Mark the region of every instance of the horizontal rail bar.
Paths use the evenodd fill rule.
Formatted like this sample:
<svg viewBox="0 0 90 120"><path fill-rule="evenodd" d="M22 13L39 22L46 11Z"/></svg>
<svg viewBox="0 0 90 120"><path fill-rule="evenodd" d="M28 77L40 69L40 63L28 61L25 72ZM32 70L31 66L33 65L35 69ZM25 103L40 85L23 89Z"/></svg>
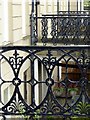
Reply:
<svg viewBox="0 0 90 120"><path fill-rule="evenodd" d="M47 49L45 50L50 49L54 50L55 48L55 50L58 49L63 49L61 48L66 49L73 49L71 48L76 49L80 49L78 48L83 49L90 49L90 45L62 45L58 46L0 46L1 51L3 49L28 49L26 50L31 49Z"/></svg>
<svg viewBox="0 0 90 120"><path fill-rule="evenodd" d="M40 17L33 17L36 19L40 19L44 18L48 19L51 18L49 19L54 18L90 18L90 14L89 16L67 16L69 15L65 16L59 16L55 15L57 16L52 15L48 16L50 15L44 15Z"/></svg>

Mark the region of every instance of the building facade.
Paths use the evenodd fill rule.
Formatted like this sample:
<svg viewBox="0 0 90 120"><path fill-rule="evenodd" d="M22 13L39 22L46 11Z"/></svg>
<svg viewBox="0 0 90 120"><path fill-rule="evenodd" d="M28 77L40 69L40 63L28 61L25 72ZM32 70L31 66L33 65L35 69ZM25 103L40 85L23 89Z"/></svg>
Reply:
<svg viewBox="0 0 90 120"><path fill-rule="evenodd" d="M87 3L83 0L59 0L55 1L53 0L47 1L39 0L41 1L21 0L0 0L0 46L2 47L1 51L0 65L0 78L1 82L0 89L2 90L0 98L1 104L1 108L6 105L1 111L3 110L7 112L6 108L9 103L7 102L14 100L23 98L27 104L33 107L43 105L44 107L44 101L46 104L46 96L49 100L48 93L52 95L51 89L52 87L53 94L57 100L56 105L57 103L58 109L56 114L60 113L60 109L65 107L65 111L67 106L71 105L72 99L79 101L80 89L79 82L78 84L78 79L81 80L81 78L86 76L83 76L84 71L80 69L85 65L80 65L78 60L80 55L85 54L85 51L89 55L89 48L88 44L90 39L89 36L89 28L84 26L89 26L89 16L90 18L89 12L85 10L84 3ZM76 87L77 89L75 95L76 98L74 98L74 93L71 100L67 99L71 97L69 93L69 89ZM74 50L70 52L68 48L64 48L65 50L62 50L63 48L58 48L61 47L65 44L68 47L72 46L70 47ZM81 47L79 51L79 44L78 42L78 46L74 46L77 42L77 38L84 41L80 43ZM87 79L90 79L90 74L89 67L87 67L87 75ZM12 47L4 54L2 51L8 46ZM63 89L59 91L60 97L58 99L58 92L54 90L61 88ZM36 46L35 50L36 54L35 55L33 48L34 44ZM86 63L90 64L89 59L85 59ZM83 47L85 41L86 47L84 52ZM47 46L47 48L42 48L43 44ZM58 46L52 49L53 44ZM51 111L47 111L46 114L50 113L54 113ZM79 14L82 18L77 19ZM89 88L87 87L88 96L89 94ZM18 88L21 95L20 97L18 93ZM84 102L84 97L80 97L80 101L82 98ZM13 49L12 46L19 46ZM71 20L66 17L71 16ZM81 30L77 30L78 28L78 24ZM73 57L74 53L77 60ZM31 46L30 51L29 50L28 46ZM82 88L81 93L82 95L83 90ZM86 16L85 20L83 16ZM71 43L73 39L74 43ZM23 46L25 46L25 48L20 47ZM65 83L66 80L69 83ZM13 112L11 109L11 113L15 113ZM53 102L51 98L52 105ZM77 47L77 50L74 49ZM6 84L4 84L5 82L6 80ZM85 11L87 12L84 14ZM71 82L74 81L75 83ZM60 104L59 106L58 101ZM28 55L28 60L27 58ZM17 108L16 109L18 112ZM42 109L44 108L39 108Z"/></svg>

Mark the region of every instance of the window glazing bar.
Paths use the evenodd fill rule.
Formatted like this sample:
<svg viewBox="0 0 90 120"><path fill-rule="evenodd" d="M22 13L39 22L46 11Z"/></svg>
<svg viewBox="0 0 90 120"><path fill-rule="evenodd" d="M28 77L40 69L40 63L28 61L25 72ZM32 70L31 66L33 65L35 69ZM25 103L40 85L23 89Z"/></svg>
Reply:
<svg viewBox="0 0 90 120"><path fill-rule="evenodd" d="M70 0L68 0L68 14L70 11Z"/></svg>
<svg viewBox="0 0 90 120"><path fill-rule="evenodd" d="M78 5L78 0L77 1L77 14L78 12L78 7L79 3Z"/></svg>

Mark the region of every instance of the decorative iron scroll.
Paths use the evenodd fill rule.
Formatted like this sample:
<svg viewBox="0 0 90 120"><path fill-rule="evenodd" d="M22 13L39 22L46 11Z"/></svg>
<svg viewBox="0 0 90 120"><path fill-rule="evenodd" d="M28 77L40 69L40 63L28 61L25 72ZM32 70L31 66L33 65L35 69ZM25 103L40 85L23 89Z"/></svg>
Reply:
<svg viewBox="0 0 90 120"><path fill-rule="evenodd" d="M57 115L65 117L70 116L90 116L90 91L89 87L90 83L90 46L75 46L47 47L21 47L19 46L15 47L11 47L7 46L9 47L1 47L0 50L0 104L0 115L5 117L7 115L18 115L27 116L31 117L37 115ZM23 77L22 77L25 70L26 70L26 66L30 71L29 77L25 81ZM23 95L25 91L24 87L22 86L27 85L27 94L30 96L25 100ZM72 70L75 70L79 72L75 75L79 75L75 80L73 76L76 72ZM43 70L40 70L38 65L39 64L34 61L38 61L41 66L42 66ZM38 75L40 75L43 77L37 76L36 78L35 74L36 76L35 70L37 70L38 68ZM5 90L9 90L7 89L12 89L7 92L7 96L5 93ZM72 90L76 90L76 93L70 94L74 91ZM38 99L40 99L41 100L37 103ZM40 90L42 95L40 97ZM38 95L38 98L34 96ZM27 102L30 100L32 102ZM8 99L6 98L9 97Z"/></svg>
<svg viewBox="0 0 90 120"><path fill-rule="evenodd" d="M39 25L39 32L38 30L36 31L35 29L35 33L39 33L37 37L38 41L36 42L40 42L45 44L45 45L49 43L51 43L55 45L59 43L61 44L70 45L68 44L83 45L85 44L86 45L90 44L90 31L89 33L90 25L90 14L89 12L85 12L81 11L82 12L73 11L71 12L61 12L57 15L44 15L41 17L34 17L34 21L36 21L36 18ZM34 33L34 31L31 32Z"/></svg>

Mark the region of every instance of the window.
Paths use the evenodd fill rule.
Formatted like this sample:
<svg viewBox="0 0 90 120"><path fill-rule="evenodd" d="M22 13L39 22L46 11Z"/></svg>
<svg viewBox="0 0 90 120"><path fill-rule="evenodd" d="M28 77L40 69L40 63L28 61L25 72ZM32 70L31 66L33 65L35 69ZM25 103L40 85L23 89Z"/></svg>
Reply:
<svg viewBox="0 0 90 120"><path fill-rule="evenodd" d="M61 77L62 75L62 79L63 81L68 74L68 79L75 81L73 80L77 81L80 80L81 76L81 75L80 71L78 67L75 63L71 61L72 62L70 62L67 64L68 68L66 70L66 65L63 61L62 65L63 63L62 71L62 73Z"/></svg>

